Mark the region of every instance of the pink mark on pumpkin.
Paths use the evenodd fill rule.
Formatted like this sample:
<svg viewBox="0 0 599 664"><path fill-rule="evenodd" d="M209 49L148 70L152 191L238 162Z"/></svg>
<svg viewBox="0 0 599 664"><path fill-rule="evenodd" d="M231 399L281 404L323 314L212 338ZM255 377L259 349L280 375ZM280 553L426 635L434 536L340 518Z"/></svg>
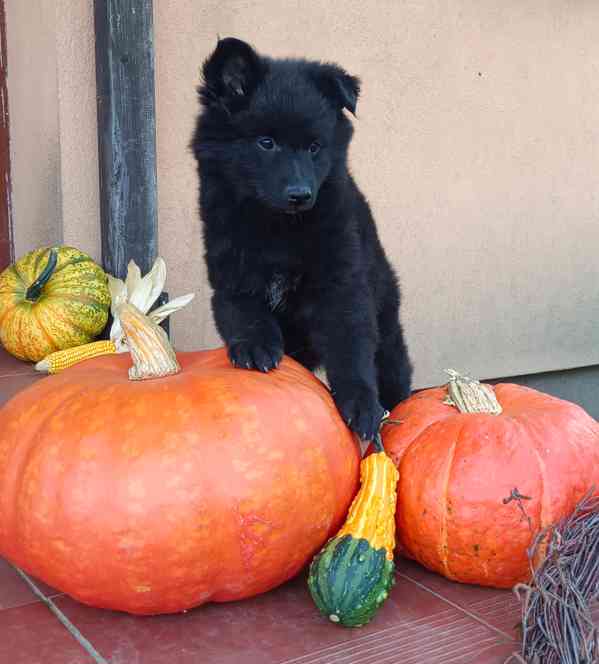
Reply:
<svg viewBox="0 0 599 664"><path fill-rule="evenodd" d="M274 525L262 517L255 514L243 514L238 511L240 523L240 551L243 564L246 569L250 569L257 564L252 562L256 554L263 553L267 551L266 541L270 536L274 529Z"/></svg>

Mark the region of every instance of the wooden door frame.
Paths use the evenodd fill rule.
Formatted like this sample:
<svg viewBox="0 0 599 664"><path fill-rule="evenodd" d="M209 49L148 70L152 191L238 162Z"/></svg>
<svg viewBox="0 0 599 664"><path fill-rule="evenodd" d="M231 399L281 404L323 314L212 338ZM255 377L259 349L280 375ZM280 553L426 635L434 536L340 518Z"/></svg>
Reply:
<svg viewBox="0 0 599 664"><path fill-rule="evenodd" d="M12 229L10 155L9 112L8 103L6 18L4 0L0 0L0 272L14 260L14 249Z"/></svg>

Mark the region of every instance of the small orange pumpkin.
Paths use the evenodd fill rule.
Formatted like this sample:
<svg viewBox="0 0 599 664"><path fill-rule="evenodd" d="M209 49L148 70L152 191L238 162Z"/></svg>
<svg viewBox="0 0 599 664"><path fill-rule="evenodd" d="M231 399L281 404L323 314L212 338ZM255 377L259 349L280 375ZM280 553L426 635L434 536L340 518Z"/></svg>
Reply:
<svg viewBox="0 0 599 664"><path fill-rule="evenodd" d="M319 380L292 359L285 358L278 369L268 374L232 368L224 349L174 354L171 348L152 356L155 331L122 312L121 317L136 365L129 371L132 379L163 375L162 379L135 381L128 378L129 354L99 356L44 379L17 395L0 412L0 553L20 567L86 604L142 614L176 612L208 602L236 600L265 592L298 573L342 523L359 483L359 447L339 416L329 392Z"/></svg>
<svg viewBox="0 0 599 664"><path fill-rule="evenodd" d="M384 447L399 469L397 524L398 545L402 552L432 570L457 581L497 587L508 587L531 578L527 550L537 532L571 513L580 499L594 487L599 489L599 424L578 406L532 389L512 384L500 384L492 388L454 374L447 387L423 390L396 407L390 417L399 423L383 426ZM451 401L458 403L460 409L448 402L448 389Z"/></svg>

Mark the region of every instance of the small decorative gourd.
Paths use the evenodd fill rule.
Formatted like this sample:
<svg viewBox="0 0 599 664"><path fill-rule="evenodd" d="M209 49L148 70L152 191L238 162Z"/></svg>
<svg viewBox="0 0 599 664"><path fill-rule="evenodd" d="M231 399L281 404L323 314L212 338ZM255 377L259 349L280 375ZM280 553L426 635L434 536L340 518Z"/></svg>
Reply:
<svg viewBox="0 0 599 664"><path fill-rule="evenodd" d="M320 611L332 621L348 627L362 626L370 620L386 599L394 581L394 563L396 490L399 474L393 462L383 450L381 439L378 435L375 444L378 450L362 460L360 468L361 488L351 504L348 516L343 526L314 559L310 568L308 584L312 597Z"/></svg>
<svg viewBox="0 0 599 664"><path fill-rule="evenodd" d="M50 353L88 343L101 333L107 322L110 303L110 296L106 274L88 255L72 247L58 246L38 249L27 254L0 274L0 343L9 353L22 360L39 361Z"/></svg>

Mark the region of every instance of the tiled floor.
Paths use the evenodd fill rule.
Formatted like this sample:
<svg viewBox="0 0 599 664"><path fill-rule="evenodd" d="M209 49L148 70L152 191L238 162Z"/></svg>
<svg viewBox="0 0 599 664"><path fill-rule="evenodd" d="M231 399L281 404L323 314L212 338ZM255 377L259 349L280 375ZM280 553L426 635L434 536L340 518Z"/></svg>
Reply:
<svg viewBox="0 0 599 664"><path fill-rule="evenodd" d="M517 649L519 606L511 593L453 584L408 561L398 560L398 581L389 599L372 624L357 630L347 630L334 626L319 616L308 595L304 575L276 590L245 602L206 606L179 615L142 618L86 607L36 581L37 594L17 571L0 558L0 664L244 664L501 664ZM0 350L0 403L39 378L31 367L12 359Z"/></svg>

